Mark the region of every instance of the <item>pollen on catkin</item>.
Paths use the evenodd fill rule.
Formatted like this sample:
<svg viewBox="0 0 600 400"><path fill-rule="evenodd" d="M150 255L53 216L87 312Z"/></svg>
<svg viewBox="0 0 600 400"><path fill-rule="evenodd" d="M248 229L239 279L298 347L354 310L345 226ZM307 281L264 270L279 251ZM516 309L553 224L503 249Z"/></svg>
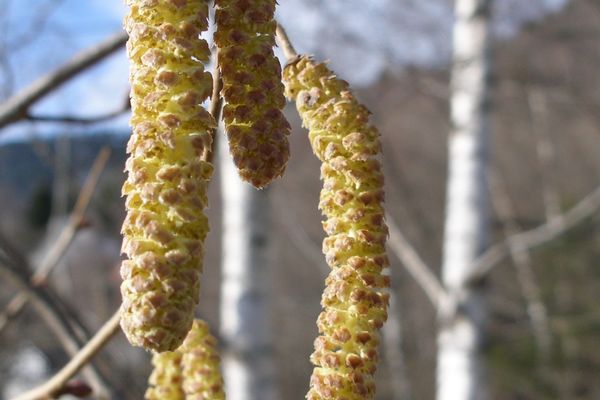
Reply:
<svg viewBox="0 0 600 400"><path fill-rule="evenodd" d="M225 400L224 384L220 369L220 359L218 355L216 339L210 333L208 325L204 321L195 320L191 329L183 344L174 351L154 354L152 361L154 368L149 380L149 387L146 393L146 400L157 400L161 399L172 400Z"/></svg>
<svg viewBox="0 0 600 400"><path fill-rule="evenodd" d="M309 57L303 56L289 62L283 73L287 96L295 101L304 125L310 130L309 137L314 152L322 163L321 176L323 183L319 206L326 218L322 225L327 235L323 243L323 251L332 270L327 279L322 301L323 310L317 322L320 335L315 341L315 350L311 356L314 367L307 400L354 400L373 399L375 392L374 376L378 356L379 330L387 318L388 295L382 291L389 286L389 278L381 272L389 264L385 251L385 243L388 232L384 219L383 198L383 178L379 157L381 150L378 131L369 122L369 111L357 102L345 81L338 79L323 63L316 63Z"/></svg>
<svg viewBox="0 0 600 400"><path fill-rule="evenodd" d="M192 325L193 313L199 294L199 279L202 268L203 243L208 231L208 223L203 211L207 204L207 186L213 170L212 165L204 160L211 147L211 131L215 126L214 118L200 105L212 92L212 78L203 65L210 57L209 45L198 35L207 28L208 0L126 0L129 12L125 19L125 27L130 36L127 46L130 68L132 119L132 134L127 149L129 156L126 165L128 176L122 190L126 198L127 215L122 228L123 240L122 250L127 256L121 267L122 318L121 325L129 341L134 345L158 352L173 350L181 344Z"/></svg>
<svg viewBox="0 0 600 400"><path fill-rule="evenodd" d="M273 180L282 175L289 158L289 147L288 138L290 127L282 112L285 102L281 80L281 67L273 51L276 23L273 18L276 5L276 0L215 0L217 29L214 38L218 48L218 61L223 83L222 95L226 102L223 111L223 118L229 142L230 151L241 178L259 188L266 186Z"/></svg>

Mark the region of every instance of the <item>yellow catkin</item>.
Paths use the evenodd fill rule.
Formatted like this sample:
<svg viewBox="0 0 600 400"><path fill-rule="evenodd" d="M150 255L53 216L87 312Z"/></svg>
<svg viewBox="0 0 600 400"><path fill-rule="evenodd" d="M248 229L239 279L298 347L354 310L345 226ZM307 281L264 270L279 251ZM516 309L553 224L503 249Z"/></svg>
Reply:
<svg viewBox="0 0 600 400"><path fill-rule="evenodd" d="M322 163L321 176L323 183L319 206L326 218L323 225L327 235L323 243L323 251L332 270L327 279L322 301L323 310L318 319L319 336L315 341L315 350L310 358L315 366L310 383L308 400L357 400L372 399L375 393L374 374L376 368L379 330L387 318L388 295L381 291L389 285L389 278L381 272L389 264L385 252L385 243L388 231L384 220L383 197L383 178L379 157L381 150L378 131L369 122L369 111L358 103L350 91L346 82L339 79L323 64L304 56L291 61L283 71L287 97L295 100L304 125L310 132L309 137L313 150Z"/></svg>
<svg viewBox="0 0 600 400"><path fill-rule="evenodd" d="M276 4L276 0L215 0L217 30L214 37L219 50L218 60L223 82L222 94L227 103L223 110L223 117L233 159L241 178L260 188L266 186L274 179L282 175L289 158L289 147L288 138L290 127L282 112L285 102L281 80L281 67L273 51L276 24L273 18Z"/></svg>
<svg viewBox="0 0 600 400"><path fill-rule="evenodd" d="M201 104L210 94L212 89L211 75L204 71L203 63L210 59L208 44L198 36L207 28L208 5L206 0L127 0L129 12L125 19L125 26L130 38L127 45L130 67L132 118L132 135L128 145L129 158L126 164L128 177L122 189L126 199L127 215L122 228L123 240L122 250L127 256L121 267L122 316L121 325L129 341L134 345L159 352L175 349L181 344L192 325L193 313L199 294L199 279L202 268L203 243L208 230L208 223L203 211L207 204L206 189L213 170L211 163L203 161L211 146L211 131L216 123Z"/></svg>
<svg viewBox="0 0 600 400"><path fill-rule="evenodd" d="M181 348L183 352L182 364L183 378L183 388L187 400L225 400L223 379L220 370L220 359L217 349L217 341L210 333L208 325L204 321L196 320L192 329L185 340Z"/></svg>
<svg viewBox="0 0 600 400"><path fill-rule="evenodd" d="M182 387L183 381L181 365L182 357L182 353L178 351L166 352L154 354L152 361L153 369L149 379L149 386L145 394L145 400L185 400L185 394Z"/></svg>
<svg viewBox="0 0 600 400"><path fill-rule="evenodd" d="M204 321L195 320L191 329L183 344L176 351L159 353L153 356L153 363L154 369L149 380L149 387L146 393L146 400L177 400L181 399L192 400L225 400L224 384L220 369L220 360L217 350L217 341L210 333L208 325Z"/></svg>

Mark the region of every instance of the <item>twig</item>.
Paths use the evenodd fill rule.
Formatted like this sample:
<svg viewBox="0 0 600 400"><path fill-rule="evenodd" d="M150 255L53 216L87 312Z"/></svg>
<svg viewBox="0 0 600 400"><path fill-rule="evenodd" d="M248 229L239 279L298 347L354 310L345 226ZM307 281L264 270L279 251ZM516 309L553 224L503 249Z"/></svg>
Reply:
<svg viewBox="0 0 600 400"><path fill-rule="evenodd" d="M513 252L517 253L525 251L541 245L554 239L592 215L600 208L600 186L584 198L567 212L553 218L546 223L534 229L510 236L500 243L494 245L482 254L479 258L474 261L473 273L469 279L470 284L475 284L487 276L491 270Z"/></svg>
<svg viewBox="0 0 600 400"><path fill-rule="evenodd" d="M312 265L317 266L324 276L328 275L330 270L325 261L325 257L321 251L319 243L311 239L310 236L301 223L296 211L296 207L291 206L292 199L283 191L273 191L275 211L281 216L277 219L280 223L287 231L293 244Z"/></svg>
<svg viewBox="0 0 600 400"><path fill-rule="evenodd" d="M80 350L80 342L67 319L61 311L61 307L57 300L57 296L47 287L35 287L30 283L31 275L27 262L23 256L0 234L0 271L16 284L21 290L27 294L36 310L55 335L69 356L73 356ZM91 366L84 371L86 377L98 391L106 395L110 393L104 379L94 366Z"/></svg>
<svg viewBox="0 0 600 400"><path fill-rule="evenodd" d="M218 133L219 121L220 121L223 103L223 97L221 96L222 82L220 71L218 64L218 51L215 54L213 77L213 89L209 111L215 121L215 126L211 133L212 139L210 152L205 155L205 159L209 162L213 161L218 139Z"/></svg>
<svg viewBox="0 0 600 400"><path fill-rule="evenodd" d="M99 123L118 117L130 110L130 103L128 102L118 109L105 114L92 117L81 117L70 115L37 115L27 114L25 119L32 122L66 123L70 124L89 125Z"/></svg>
<svg viewBox="0 0 600 400"><path fill-rule="evenodd" d="M550 136L547 118L548 112L546 98L542 90L532 88L527 91L527 96L531 127L536 140L535 146L540 174L540 180L542 191L543 202L545 210L546 220L549 220L561 213L560 204L560 196L553 178L556 165L556 152Z"/></svg>
<svg viewBox="0 0 600 400"><path fill-rule="evenodd" d="M87 364L109 341L119 330L120 313L117 311L100 329L88 343L55 375L49 380L43 384L19 396L13 400L31 400L44 399L52 396L63 388L65 384Z"/></svg>
<svg viewBox="0 0 600 400"><path fill-rule="evenodd" d="M392 251L404 265L409 273L417 282L431 301L436 309L448 299L448 295L438 279L427 265L421 258L416 251L409 243L402 233L395 221L388 215L386 219L390 233L388 244Z"/></svg>
<svg viewBox="0 0 600 400"><path fill-rule="evenodd" d="M288 61L298 56L298 54L294 48L283 26L278 23L276 28L276 32L277 40L284 54Z"/></svg>
<svg viewBox="0 0 600 400"><path fill-rule="evenodd" d="M33 285L39 285L43 284L52 270L60 261L72 242L79 227L83 221L85 212L89 204L100 176L110 156L110 148L104 147L99 153L91 168L88 176L80 192L74 208L72 212L67 225L61 232L59 236L35 273L31 276L31 281ZM2 314L0 314L0 331L4 328L9 321L18 315L29 298L27 292L19 292L10 302Z"/></svg>
<svg viewBox="0 0 600 400"><path fill-rule="evenodd" d="M517 280L521 288L522 294L527 304L527 310L533 330L533 334L541 357L540 366L543 370L549 360L552 342L552 333L547 310L543 302L541 291L532 266L529 251L515 253L511 248L511 256L517 275ZM520 230L518 225L515 221L516 217L513 205L507 192L506 186L498 173L489 173L489 181L491 202L502 224L502 228L505 236L511 236L517 234Z"/></svg>
<svg viewBox="0 0 600 400"><path fill-rule="evenodd" d="M119 32L97 45L78 54L65 64L56 70L37 80L9 99L0 106L0 129L10 123L26 118L30 106L59 86L98 62L122 47L125 43L127 39L127 35L123 32Z"/></svg>

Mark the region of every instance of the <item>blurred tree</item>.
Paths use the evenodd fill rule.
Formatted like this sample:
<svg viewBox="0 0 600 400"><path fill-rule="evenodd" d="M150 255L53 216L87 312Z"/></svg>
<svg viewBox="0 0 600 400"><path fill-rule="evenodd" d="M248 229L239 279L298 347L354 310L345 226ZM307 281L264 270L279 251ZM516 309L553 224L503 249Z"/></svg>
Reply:
<svg viewBox="0 0 600 400"><path fill-rule="evenodd" d="M445 303L440 305L440 326L438 340L437 400L483 400L488 398L489 392L484 362L482 358L483 331L487 313L483 293L483 287L471 285L469 281L475 259L483 251L488 234L488 203L486 177L488 167L489 115L490 24L492 2L488 0L457 0L455 6L455 22L453 34L453 60L451 76L451 130L449 138L447 196L442 269L442 279L449 296Z"/></svg>

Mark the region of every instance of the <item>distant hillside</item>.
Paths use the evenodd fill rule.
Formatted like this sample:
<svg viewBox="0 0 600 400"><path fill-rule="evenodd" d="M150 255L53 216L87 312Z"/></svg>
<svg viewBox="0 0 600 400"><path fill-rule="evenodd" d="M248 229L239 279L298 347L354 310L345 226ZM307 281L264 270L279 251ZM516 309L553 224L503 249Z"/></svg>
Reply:
<svg viewBox="0 0 600 400"><path fill-rule="evenodd" d="M57 151L57 141L55 137L47 139L28 142L13 142L0 145L0 199L7 195L16 196L16 200L27 201L41 186L50 185L54 176L53 167ZM116 166L122 168L125 158L125 147L128 137L128 132L118 133L99 132L94 134L78 135L69 135L70 148L69 163L71 165L70 172L71 177L76 180L81 180L93 162L97 154L103 146L109 146L112 150L109 167Z"/></svg>

